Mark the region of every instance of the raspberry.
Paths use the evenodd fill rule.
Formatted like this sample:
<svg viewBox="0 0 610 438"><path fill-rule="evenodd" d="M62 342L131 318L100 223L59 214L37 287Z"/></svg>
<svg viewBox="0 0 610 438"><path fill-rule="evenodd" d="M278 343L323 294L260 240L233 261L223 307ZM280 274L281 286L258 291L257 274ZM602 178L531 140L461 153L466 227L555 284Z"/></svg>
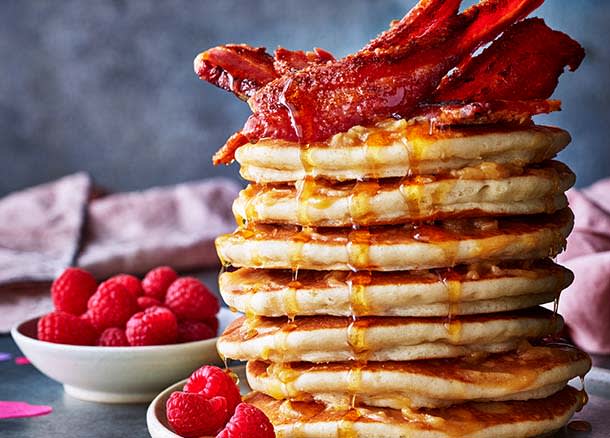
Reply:
<svg viewBox="0 0 610 438"><path fill-rule="evenodd" d="M115 282L104 282L98 288L94 295L89 299L88 306L91 322L96 329L101 331L107 328L116 327L124 327L126 322L137 309L136 298L122 285Z"/></svg>
<svg viewBox="0 0 610 438"><path fill-rule="evenodd" d="M217 317L213 316L214 317L209 317L201 319L201 323L202 322L209 326L212 330L214 334L214 336L217 336L218 332L219 325L219 321Z"/></svg>
<svg viewBox="0 0 610 438"><path fill-rule="evenodd" d="M215 438L249 438L253 437L260 438L274 438L275 434L273 426L266 415L259 409L252 405L245 403L240 403L237 407L234 414L225 427Z"/></svg>
<svg viewBox="0 0 610 438"><path fill-rule="evenodd" d="M183 392L174 392L170 396L166 404L167 420L177 434L183 437L196 437L214 435L221 429L228 419L229 415L227 410L225 397L214 397L209 399L200 394L187 393Z"/></svg>
<svg viewBox="0 0 610 438"><path fill-rule="evenodd" d="M178 319L185 320L200 320L214 316L219 312L219 303L217 298L211 293L207 287L197 279L192 277L182 277L172 283L167 292L165 299L166 306L174 312Z"/></svg>
<svg viewBox="0 0 610 438"><path fill-rule="evenodd" d="M62 274L53 281L51 288L51 296L56 310L70 313L74 315L82 315L87 309L87 301L97 288L97 283L94 277L86 271L78 268L67 268Z"/></svg>
<svg viewBox="0 0 610 438"><path fill-rule="evenodd" d="M137 298L137 303L138 307L142 310L144 310L147 308L154 306L163 306L163 303L158 300L155 298L147 296L141 296Z"/></svg>
<svg viewBox="0 0 610 438"><path fill-rule="evenodd" d="M179 322L178 327L178 339L177 337L179 343L196 341L208 339L215 337L215 334L209 326L203 322L197 321L192 321L187 321Z"/></svg>
<svg viewBox="0 0 610 438"><path fill-rule="evenodd" d="M142 286L140 280L136 277L132 275L126 274L119 274L108 279L106 282L115 282L121 284L136 298L143 295L143 291Z"/></svg>
<svg viewBox="0 0 610 438"><path fill-rule="evenodd" d="M166 292L169 287L178 277L177 273L170 267L166 266L160 266L148 272L142 281L142 286L145 295L158 299L160 301L164 300Z"/></svg>
<svg viewBox="0 0 610 438"><path fill-rule="evenodd" d="M99 346L118 347L125 346L129 346L129 344L124 330L119 328L106 328L102 333L98 339L97 344Z"/></svg>
<svg viewBox="0 0 610 438"><path fill-rule="evenodd" d="M227 408L229 415L232 415L236 406L241 402L241 397L239 389L232 377L226 372L218 367L206 365L198 369L190 375L186 383L183 390L187 392L203 394L208 398L219 396L224 396L227 400Z"/></svg>
<svg viewBox="0 0 610 438"><path fill-rule="evenodd" d="M94 345L96 336L94 329L90 324L77 316L61 311L55 311L44 316L39 319L37 327L39 340L44 341L62 344L79 345Z"/></svg>
<svg viewBox="0 0 610 438"><path fill-rule="evenodd" d="M126 335L130 345L134 346L157 345L171 344L176 342L177 336L177 322L176 318L172 312L166 308L155 306L147 309L132 316L127 323L126 328Z"/></svg>

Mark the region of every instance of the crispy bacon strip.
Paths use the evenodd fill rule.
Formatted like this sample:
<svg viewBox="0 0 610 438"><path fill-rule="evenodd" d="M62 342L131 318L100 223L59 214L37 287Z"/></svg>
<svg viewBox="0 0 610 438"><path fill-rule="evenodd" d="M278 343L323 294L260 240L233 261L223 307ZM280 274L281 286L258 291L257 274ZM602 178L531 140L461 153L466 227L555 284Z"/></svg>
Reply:
<svg viewBox="0 0 610 438"><path fill-rule="evenodd" d="M278 47L273 58L269 55L264 47L255 48L244 44L230 44L212 48L199 54L194 61L194 71L202 79L233 93L242 100L246 100L262 87L273 80L285 74L302 69L309 65L321 64L330 61L334 61L333 55L323 49L315 48L313 52L293 51Z"/></svg>
<svg viewBox="0 0 610 438"><path fill-rule="evenodd" d="M335 61L334 56L329 52L320 48L316 48L312 51L305 52L301 51L293 51L279 47L274 54L274 67L278 75L282 76L306 68L307 66L325 63Z"/></svg>
<svg viewBox="0 0 610 438"><path fill-rule="evenodd" d="M235 149L247 141L254 142L263 137L278 138L305 143L319 141L356 125L369 123L396 114L409 115L432 94L445 74L477 48L493 39L515 21L524 17L541 4L542 0L486 0L466 10L463 14L451 16L434 30L404 46L391 50L362 51L338 61L316 66L284 76L271 82L254 94L248 102L253 112L239 136L234 136L213 156L214 164L229 163L233 159Z"/></svg>
<svg viewBox="0 0 610 438"><path fill-rule="evenodd" d="M241 100L246 100L263 86L279 76L274 68L273 59L263 47L257 48L246 45L231 44L212 48L199 54L194 61L194 68L196 73L200 78L237 95Z"/></svg>
<svg viewBox="0 0 610 438"><path fill-rule="evenodd" d="M476 102L461 104L432 104L419 106L415 119L422 121L428 121L437 125L476 124L490 124L499 123L520 125L530 123L533 115L553 112L561 110L561 102L557 100L530 100L526 101L504 100L497 100L493 101Z"/></svg>
<svg viewBox="0 0 610 438"><path fill-rule="evenodd" d="M454 101L476 102L496 100L519 100L546 99L551 96L558 83L558 79L566 65L573 71L579 66L585 55L584 50L578 43L562 32L554 31L547 26L542 19L534 18L515 24L481 54L475 57L459 71L445 78L437 90L435 101Z"/></svg>
<svg viewBox="0 0 610 438"><path fill-rule="evenodd" d="M461 0L422 0L399 21L394 24L386 31L373 40L362 49L364 51L380 49L391 49L408 44L409 42L441 27L446 20L458 13L461 2Z"/></svg>

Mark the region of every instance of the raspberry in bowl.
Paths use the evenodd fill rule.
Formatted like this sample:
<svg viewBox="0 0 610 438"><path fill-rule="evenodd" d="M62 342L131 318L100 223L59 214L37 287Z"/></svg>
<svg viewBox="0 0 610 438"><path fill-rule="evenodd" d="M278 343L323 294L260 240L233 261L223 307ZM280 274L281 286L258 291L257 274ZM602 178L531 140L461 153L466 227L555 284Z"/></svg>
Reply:
<svg viewBox="0 0 610 438"><path fill-rule="evenodd" d="M48 314L18 324L11 331L14 340L33 365L49 377L62 383L67 393L83 400L113 403L132 403L150 401L164 388L176 381L184 378L203 364L217 364L222 363L216 351L216 340L219 319L221 330L236 317L226 309L219 309L218 300L203 283L192 277L180 277L169 267L155 268L147 283L129 274L120 274L99 284L90 274L80 268L69 268L54 281L51 292L55 310ZM167 293L174 281L179 294L186 282L191 293L185 298L166 300ZM189 313L187 319L177 315L171 308L178 300L180 309L191 308L197 311L193 314ZM147 295L152 290L155 296Z"/></svg>

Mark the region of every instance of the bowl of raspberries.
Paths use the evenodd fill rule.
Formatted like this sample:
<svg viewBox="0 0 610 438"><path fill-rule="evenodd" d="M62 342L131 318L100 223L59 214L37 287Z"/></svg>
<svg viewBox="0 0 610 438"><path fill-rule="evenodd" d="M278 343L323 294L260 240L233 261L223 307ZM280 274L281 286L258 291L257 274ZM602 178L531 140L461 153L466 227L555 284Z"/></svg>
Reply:
<svg viewBox="0 0 610 438"><path fill-rule="evenodd" d="M186 381L182 381L168 388L157 396L150 405L147 412L147 424L151 438L191 438L200 437L237 438L241 437L274 438L275 434L273 426L267 416L258 408L243 401L241 397L238 376L245 380L244 367L236 367L235 371L228 369L224 370L215 366L202 366L190 375ZM250 390L247 386L241 386L244 391Z"/></svg>
<svg viewBox="0 0 610 438"><path fill-rule="evenodd" d="M228 310L220 311L219 299L196 277L180 277L171 267L161 266L148 272L143 279L127 274L119 274L100 283L88 272L79 268L67 268L51 285L51 296L55 308L53 312L24 322L14 327L11 332L16 343L32 364L49 377L62 383L67 393L83 400L112 403L134 403L152 400L167 385L184 378L201 365L220 362L215 345L220 320L232 319Z"/></svg>

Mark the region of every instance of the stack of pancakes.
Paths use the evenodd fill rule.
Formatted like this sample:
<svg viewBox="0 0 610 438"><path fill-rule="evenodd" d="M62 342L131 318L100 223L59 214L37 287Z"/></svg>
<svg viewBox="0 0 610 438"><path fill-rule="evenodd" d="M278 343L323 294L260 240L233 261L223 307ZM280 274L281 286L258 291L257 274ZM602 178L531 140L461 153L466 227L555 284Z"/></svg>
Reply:
<svg viewBox="0 0 610 438"><path fill-rule="evenodd" d="M561 129L531 125L514 127L482 126L437 128L417 121L388 120L369 127L357 126L321 144L302 145L268 138L236 150L242 176L252 182L233 204L239 227L235 233L217 238L217 251L225 265L234 267L220 274L221 293L229 306L246 314L229 327L218 342L219 353L228 358L248 361L247 374L253 393L246 398L269 415L279 437L532 436L559 429L584 402L584 392L566 385L568 381L587 372L591 365L587 355L571 347L540 340L554 337L562 328L562 317L538 305L554 301L572 280L571 272L550 260L563 249L573 221L564 193L574 182L573 172L552 158L569 143L569 135Z"/></svg>

